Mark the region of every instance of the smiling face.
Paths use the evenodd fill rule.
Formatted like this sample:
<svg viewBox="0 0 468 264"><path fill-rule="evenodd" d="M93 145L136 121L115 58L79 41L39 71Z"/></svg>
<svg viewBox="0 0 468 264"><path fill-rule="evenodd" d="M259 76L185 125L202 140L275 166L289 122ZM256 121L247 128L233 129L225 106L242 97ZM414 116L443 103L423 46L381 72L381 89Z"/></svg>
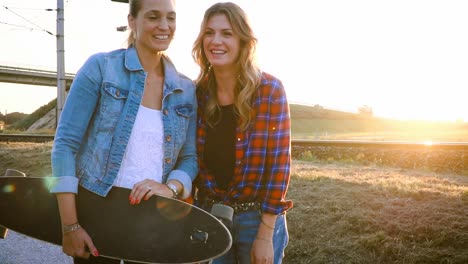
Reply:
<svg viewBox="0 0 468 264"><path fill-rule="evenodd" d="M135 42L134 44L137 49L141 51L158 52L166 50L173 38L176 28L176 18L175 5L173 0L144 0L136 17L129 15L128 19L130 27L134 33Z"/></svg>
<svg viewBox="0 0 468 264"><path fill-rule="evenodd" d="M240 51L240 37L234 32L230 23L225 14L217 14L209 18L204 31L203 40L203 49L209 63L214 67L235 69Z"/></svg>

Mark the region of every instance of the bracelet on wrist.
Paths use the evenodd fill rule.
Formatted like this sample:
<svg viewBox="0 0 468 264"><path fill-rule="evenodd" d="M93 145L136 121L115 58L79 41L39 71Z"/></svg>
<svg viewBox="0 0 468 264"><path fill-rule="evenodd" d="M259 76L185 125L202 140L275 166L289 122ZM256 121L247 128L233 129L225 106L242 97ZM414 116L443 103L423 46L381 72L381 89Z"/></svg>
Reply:
<svg viewBox="0 0 468 264"><path fill-rule="evenodd" d="M275 227L268 224L263 220L263 219L262 217L261 222L262 224L271 229L275 229Z"/></svg>
<svg viewBox="0 0 468 264"><path fill-rule="evenodd" d="M180 195L178 191L177 192L177 188L174 184L170 183L166 183L166 186L170 189L173 194L172 198L177 199L178 199Z"/></svg>
<svg viewBox="0 0 468 264"><path fill-rule="evenodd" d="M256 239L259 240L261 240L269 242L272 242L272 239L270 239L259 237L257 235Z"/></svg>
<svg viewBox="0 0 468 264"><path fill-rule="evenodd" d="M72 224L63 226L63 230L62 228L63 234L64 234L68 233L73 232L81 228L81 227L79 223L76 223Z"/></svg>

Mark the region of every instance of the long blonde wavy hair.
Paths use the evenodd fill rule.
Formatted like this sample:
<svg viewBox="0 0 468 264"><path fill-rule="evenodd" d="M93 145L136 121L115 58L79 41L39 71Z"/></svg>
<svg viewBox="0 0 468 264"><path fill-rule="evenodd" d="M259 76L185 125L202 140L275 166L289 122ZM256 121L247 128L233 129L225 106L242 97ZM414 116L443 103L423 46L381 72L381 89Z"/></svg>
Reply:
<svg viewBox="0 0 468 264"><path fill-rule="evenodd" d="M199 89L207 90L208 97L204 111L204 114L208 124L212 126L218 122L220 118L220 107L217 101L217 94L215 77L203 48L203 42L205 31L208 21L212 16L221 14L226 16L232 27L234 34L238 35L240 39L240 53L237 62L236 68L239 69L237 85L235 86L234 110L240 121L240 127L243 132L248 128L252 120L252 106L256 90L261 80L261 72L255 60L255 54L257 41L245 12L236 4L228 2L216 3L206 10L201 25L199 34L193 45L192 51L192 55L195 61L200 67L200 73L196 80Z"/></svg>

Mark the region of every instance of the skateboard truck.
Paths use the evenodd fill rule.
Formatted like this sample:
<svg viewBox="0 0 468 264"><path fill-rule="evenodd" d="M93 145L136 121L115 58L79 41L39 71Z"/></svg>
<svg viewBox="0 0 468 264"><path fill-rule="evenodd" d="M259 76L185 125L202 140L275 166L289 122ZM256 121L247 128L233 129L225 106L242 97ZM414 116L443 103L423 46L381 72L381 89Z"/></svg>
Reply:
<svg viewBox="0 0 468 264"><path fill-rule="evenodd" d="M211 211L211 214L217 218L226 226L229 231L231 231L232 225L232 219L234 211L235 210L231 207L223 204L213 204ZM208 239L208 233L204 231L197 229L195 229L191 235L190 238L192 242L197 243L202 243L206 244L206 243Z"/></svg>
<svg viewBox="0 0 468 264"><path fill-rule="evenodd" d="M196 229L195 229L190 237L190 240L195 243L201 243L206 244L206 243L208 240L208 233L204 231Z"/></svg>

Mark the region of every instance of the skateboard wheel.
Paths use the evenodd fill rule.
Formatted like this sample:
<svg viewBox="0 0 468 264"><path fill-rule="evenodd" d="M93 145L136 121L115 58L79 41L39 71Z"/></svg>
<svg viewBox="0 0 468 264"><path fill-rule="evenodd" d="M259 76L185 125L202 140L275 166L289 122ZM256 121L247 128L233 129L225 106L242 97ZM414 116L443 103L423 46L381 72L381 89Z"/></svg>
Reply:
<svg viewBox="0 0 468 264"><path fill-rule="evenodd" d="M211 214L219 218L221 218L230 222L232 222L232 218L234 213L234 209L232 207L222 204L213 204L211 211Z"/></svg>
<svg viewBox="0 0 468 264"><path fill-rule="evenodd" d="M232 207L222 204L213 204L212 208L211 209L211 214L219 219L227 228L230 232L232 229L232 224L233 226L232 220L234 212L234 210Z"/></svg>

